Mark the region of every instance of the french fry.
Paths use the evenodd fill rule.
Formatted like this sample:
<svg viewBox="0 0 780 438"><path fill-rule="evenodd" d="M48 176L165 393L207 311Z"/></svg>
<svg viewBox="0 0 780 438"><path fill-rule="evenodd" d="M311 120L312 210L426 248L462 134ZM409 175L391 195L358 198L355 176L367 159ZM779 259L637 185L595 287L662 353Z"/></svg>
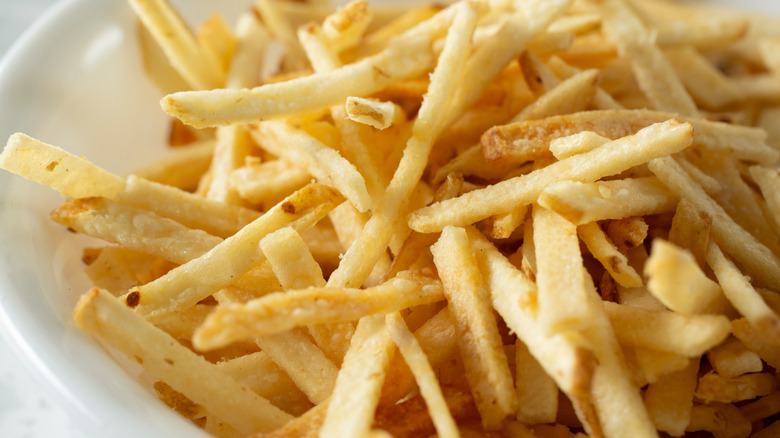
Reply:
<svg viewBox="0 0 780 438"><path fill-rule="evenodd" d="M260 239L271 232L297 221L302 228L307 228L315 223L331 209L335 206L333 201L340 202L339 197L330 189L316 185L310 185L292 195L236 234L220 243L207 253L171 271L161 278L132 290L123 299L140 314L148 318L159 317L177 309L188 307L235 281L238 277L263 260L263 255L257 246ZM233 253L234 262L229 270L223 269L219 263L214 264L213 260L221 260ZM204 281L203 272L210 267L214 274L207 275L208 281Z"/></svg>
<svg viewBox="0 0 780 438"><path fill-rule="evenodd" d="M583 182L594 181L604 176L612 175L639 164L645 163L650 159L679 151L690 145L692 134L691 125L672 120L649 127L632 136L608 143L587 153L576 155L526 175L507 180L484 189L472 191L457 198L440 202L413 212L409 219L410 228L420 232L440 231L446 225L467 225L494 214L500 214L510 212L509 206L515 207L534 202L549 184L567 179Z"/></svg>
<svg viewBox="0 0 780 438"><path fill-rule="evenodd" d="M351 120L371 126L377 129L385 129L389 127L399 115L400 107L391 102L385 102L357 97L348 97L346 103L346 111L348 116Z"/></svg>
<svg viewBox="0 0 780 438"><path fill-rule="evenodd" d="M431 248L437 269L442 279L444 290L457 331L460 335L459 347L466 369L466 377L472 389L485 429L498 429L501 424L516 408L517 401L512 382L512 378L490 306L488 294L480 272L472 255L465 229L445 228L439 240ZM470 336L463 335L471 332Z"/></svg>
<svg viewBox="0 0 780 438"><path fill-rule="evenodd" d="M190 190L196 188L201 178L208 170L215 145L214 140L205 140L184 148L178 148L163 159L133 171L132 174L147 180L179 188L183 190Z"/></svg>
<svg viewBox="0 0 780 438"><path fill-rule="evenodd" d="M319 434L322 437L359 437L368 432L374 420L374 411L378 403L383 381L391 358L394 352L394 346L385 324L385 316L365 316L359 323L341 369L337 377L335 389ZM356 393L361 395L355 398Z"/></svg>
<svg viewBox="0 0 780 438"><path fill-rule="evenodd" d="M230 187L236 191L243 199L255 204L270 203L274 204L291 193L301 188L310 182L312 178L310 174L303 169L284 160L278 159L256 164L252 163L233 171L229 178Z"/></svg>
<svg viewBox="0 0 780 438"><path fill-rule="evenodd" d="M195 127L222 126L234 123L256 122L270 118L296 114L328 107L352 95L367 95L380 90L392 82L419 75L428 69L433 62L433 57L429 47L430 41L424 37L410 40L404 40L373 57L345 66L327 74L315 74L283 82L268 84L249 90L218 90L198 92L182 92L169 95L160 102L166 112ZM211 109L206 114L202 110L206 105ZM349 84L348 88L338 84Z"/></svg>
<svg viewBox="0 0 780 438"><path fill-rule="evenodd" d="M193 230L174 221L144 210L116 203L103 198L85 198L66 202L51 213L52 220L75 231L138 251L158 256L176 263L185 263L206 253L221 242L220 238L199 230Z"/></svg>
<svg viewBox="0 0 780 438"><path fill-rule="evenodd" d="M521 341L516 341L516 348L515 364L516 370L515 376L518 401L518 412L516 417L518 421L528 424L547 423L552 423L556 421L558 410L558 388L555 382L545 371Z"/></svg>
<svg viewBox="0 0 780 438"><path fill-rule="evenodd" d="M162 0L132 0L130 4L140 19L158 42L177 71L194 90L207 89L220 87L224 82L224 74L216 58L213 57L200 46L190 30L168 3Z"/></svg>
<svg viewBox="0 0 780 438"><path fill-rule="evenodd" d="M719 286L704 274L691 253L661 239L655 239L652 244L651 254L645 267L645 273L649 279L647 284L648 290L671 310L686 315L692 315L706 312L722 293Z"/></svg>
<svg viewBox="0 0 780 438"><path fill-rule="evenodd" d="M439 434L443 436L459 437L459 432L445 401L433 370L418 341L410 331L398 312L386 315L386 322L390 335L409 366L420 388L421 393L427 404L429 412Z"/></svg>
<svg viewBox="0 0 780 438"><path fill-rule="evenodd" d="M201 349L208 349L227 344L234 340L275 333L299 326L336 322L353 321L368 315L389 313L417 305L439 301L443 299L440 283L422 272L398 276L372 288L362 289L349 289L329 287L323 288L309 288L297 291L268 295L243 305L227 305L215 310L200 328L193 339L194 346ZM246 321L241 324L224 324L228 321Z"/></svg>
<svg viewBox="0 0 780 438"><path fill-rule="evenodd" d="M641 177L583 183L572 181L561 181L550 184L540 194L537 203L556 212L575 224L581 225L609 219L621 219L629 217L665 213L673 210L678 200L656 177Z"/></svg>
<svg viewBox="0 0 780 438"><path fill-rule="evenodd" d="M707 260L723 290L724 294L734 306L756 329L765 340L775 345L780 345L780 319L775 311L771 309L739 270L722 252L717 244L710 242L707 254Z"/></svg>
<svg viewBox="0 0 780 438"><path fill-rule="evenodd" d="M82 298L76 308L74 318L81 328L104 338L106 342L131 357L139 357L143 362L146 370L159 378L194 402L199 404L245 434L274 430L293 418L274 406L230 377L219 372L214 365L207 362L129 309L116 298L104 291L93 289Z"/></svg>
<svg viewBox="0 0 780 438"><path fill-rule="evenodd" d="M685 316L666 311L651 311L609 302L603 302L604 308L619 340L628 344L677 353L689 357L696 357L722 342L728 335L730 331L729 321L726 317L718 315L699 315Z"/></svg>

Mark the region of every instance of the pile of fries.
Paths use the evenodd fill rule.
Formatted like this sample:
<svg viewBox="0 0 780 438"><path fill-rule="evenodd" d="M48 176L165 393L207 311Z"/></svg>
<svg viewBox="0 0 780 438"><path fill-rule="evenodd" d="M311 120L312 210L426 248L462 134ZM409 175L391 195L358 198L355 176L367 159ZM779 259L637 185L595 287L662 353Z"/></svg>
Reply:
<svg viewBox="0 0 780 438"><path fill-rule="evenodd" d="M233 27L217 14L192 32L165 0L129 0L140 21L139 36L146 71L161 90L161 108L172 117L168 158L122 177L63 150L19 133L12 136L0 157L0 167L58 190L69 199L51 214L54 222L109 243L84 249L83 258L95 287L84 294L73 313L76 324L143 366L161 400L216 437L422 437L491 436L530 437L780 436L780 172L780 21L659 0L464 0L446 7L380 8L359 0L331 10L323 2L256 0Z"/></svg>

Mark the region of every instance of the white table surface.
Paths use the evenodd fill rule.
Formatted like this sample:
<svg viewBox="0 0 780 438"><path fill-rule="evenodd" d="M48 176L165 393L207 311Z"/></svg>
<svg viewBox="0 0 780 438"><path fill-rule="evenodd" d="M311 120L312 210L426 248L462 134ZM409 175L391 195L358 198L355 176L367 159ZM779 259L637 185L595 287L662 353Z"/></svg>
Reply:
<svg viewBox="0 0 780 438"><path fill-rule="evenodd" d="M5 338L0 335L0 436L7 438L84 438L88 436L73 422L64 408L60 406L41 383L38 376L33 375ZM0 0L0 54L5 54L14 42L39 15L57 0Z"/></svg>

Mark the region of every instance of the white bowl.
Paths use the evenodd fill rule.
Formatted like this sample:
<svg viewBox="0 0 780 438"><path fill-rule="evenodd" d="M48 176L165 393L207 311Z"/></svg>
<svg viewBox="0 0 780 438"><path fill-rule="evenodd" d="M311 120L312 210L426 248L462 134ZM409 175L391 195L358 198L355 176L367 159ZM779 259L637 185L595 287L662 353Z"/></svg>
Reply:
<svg viewBox="0 0 780 438"><path fill-rule="evenodd" d="M163 154L168 120L157 105L161 94L145 79L136 43L136 18L125 1L70 0L61 2L38 20L0 63L0 140L19 131L85 156L98 165L122 174ZM95 436L134 437L207 436L203 432L167 408L138 383L133 375L108 356L98 343L75 327L71 320L71 311L79 295L90 287L78 255L87 238L75 237L50 221L47 214L62 200L54 191L0 171L0 328L26 363L38 374L62 405L70 411L78 425ZM231 22L252 1L217 2L205 0L173 0L190 23L200 23L217 9ZM780 3L756 0L739 3L744 8L780 13Z"/></svg>

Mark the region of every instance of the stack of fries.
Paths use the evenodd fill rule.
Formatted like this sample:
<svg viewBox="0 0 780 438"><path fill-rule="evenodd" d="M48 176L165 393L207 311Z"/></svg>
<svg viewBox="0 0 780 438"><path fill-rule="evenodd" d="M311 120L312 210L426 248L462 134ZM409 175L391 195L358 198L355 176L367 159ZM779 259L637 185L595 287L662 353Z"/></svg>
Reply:
<svg viewBox="0 0 780 438"><path fill-rule="evenodd" d="M140 39L147 73L162 91L161 109L172 116L169 157L126 176L115 175L63 150L15 133L0 157L0 167L53 188L70 198L51 214L58 224L109 243L83 252L86 270L97 286L83 295L74 312L75 323L143 366L161 400L217 437L423 437L432 436L589 437L712 436L718 437L780 437L780 173L780 21L664 1L638 0L465 0L449 6L380 9L356 0L333 12L320 2L257 0L232 28L217 14L193 33L165 0L129 0L141 22Z"/></svg>

